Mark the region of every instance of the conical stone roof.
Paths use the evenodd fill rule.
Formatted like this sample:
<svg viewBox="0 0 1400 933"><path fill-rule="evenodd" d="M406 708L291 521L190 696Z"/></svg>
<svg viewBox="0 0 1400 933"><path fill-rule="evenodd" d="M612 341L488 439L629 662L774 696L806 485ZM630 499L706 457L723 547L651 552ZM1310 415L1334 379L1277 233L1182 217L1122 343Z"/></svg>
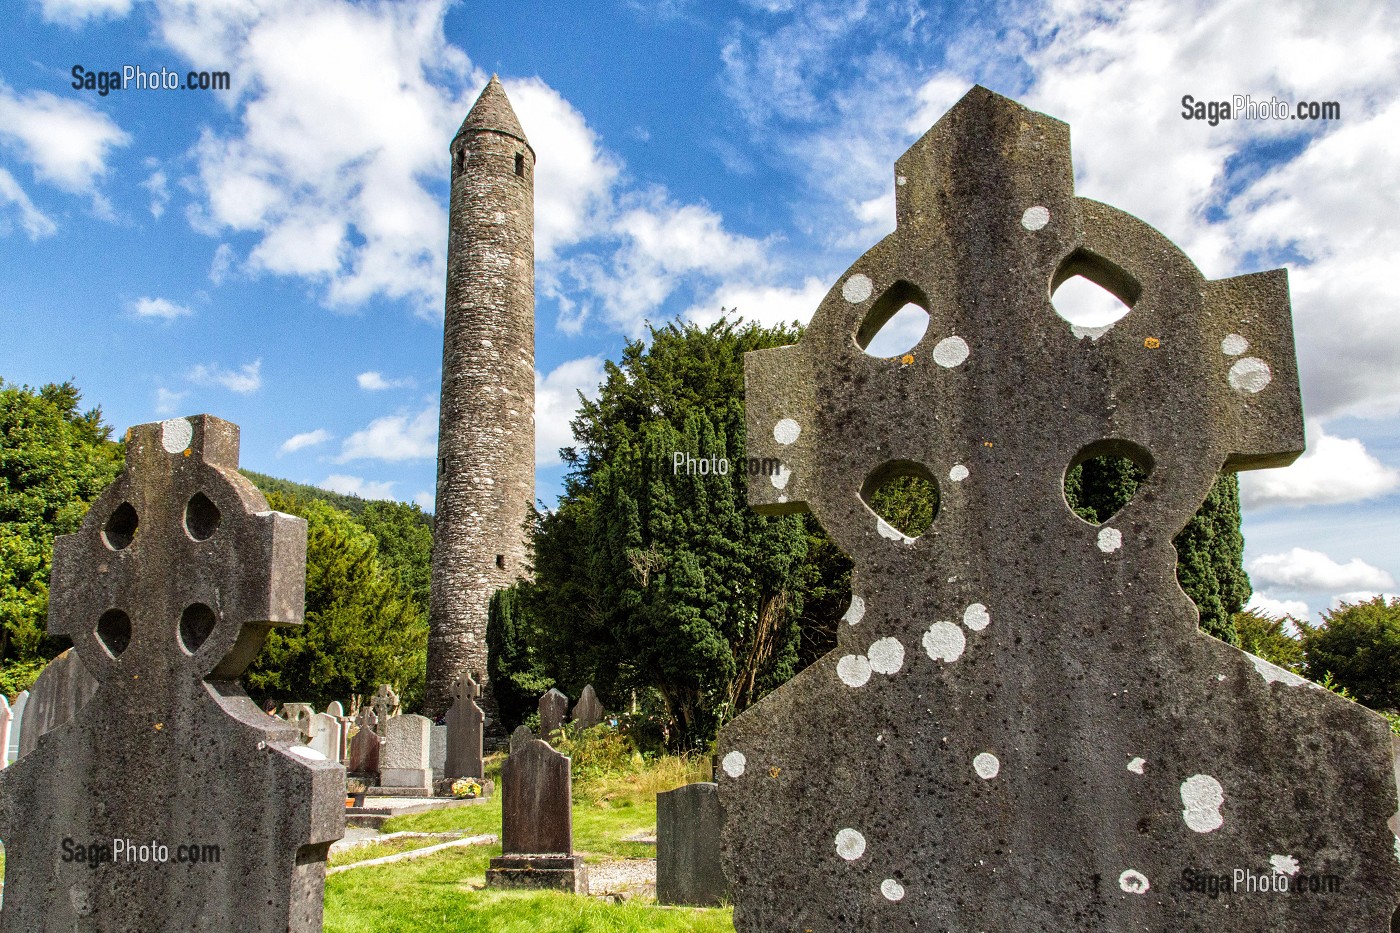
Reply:
<svg viewBox="0 0 1400 933"><path fill-rule="evenodd" d="M493 75L469 112L454 139L468 133L486 131L499 133L513 137L529 145L523 129L497 76Z"/></svg>

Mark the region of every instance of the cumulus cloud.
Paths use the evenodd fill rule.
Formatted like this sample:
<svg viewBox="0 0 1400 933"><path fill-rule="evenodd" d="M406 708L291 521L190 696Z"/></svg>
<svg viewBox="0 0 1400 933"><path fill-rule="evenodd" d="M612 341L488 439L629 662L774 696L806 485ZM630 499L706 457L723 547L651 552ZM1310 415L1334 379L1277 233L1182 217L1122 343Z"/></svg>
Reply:
<svg viewBox="0 0 1400 933"><path fill-rule="evenodd" d="M141 297L131 303L131 310L140 317L162 319L167 321L193 314L192 310L188 306L180 305L161 297Z"/></svg>
<svg viewBox="0 0 1400 933"><path fill-rule="evenodd" d="M338 493L357 496L363 499L374 500L385 500L393 498L392 488L396 485L394 481L370 481L355 476L339 474L332 474L319 484L321 488Z"/></svg>
<svg viewBox="0 0 1400 933"><path fill-rule="evenodd" d="M1288 552L1263 555L1251 561L1248 570L1253 578L1291 590L1300 591L1338 591L1377 590L1395 586L1395 582L1391 574L1358 558L1354 558L1345 564L1338 563L1324 553L1295 546Z"/></svg>
<svg viewBox="0 0 1400 933"><path fill-rule="evenodd" d="M1337 504L1365 500L1389 493L1400 485L1400 472L1385 465L1367 451L1360 440L1330 436L1320 425L1309 430L1308 450L1293 464L1286 468L1241 473L1241 501L1248 506Z"/></svg>
<svg viewBox="0 0 1400 933"><path fill-rule="evenodd" d="M1310 609L1306 602L1299 600L1273 598L1264 591L1256 590L1246 605L1245 609L1270 618L1281 618L1288 617L1305 620L1309 619Z"/></svg>
<svg viewBox="0 0 1400 933"><path fill-rule="evenodd" d="M156 413L162 415L172 415L176 414L178 407L188 393L170 390L164 387L158 387L155 394L154 408Z"/></svg>
<svg viewBox="0 0 1400 933"><path fill-rule="evenodd" d="M604 379L603 358L596 356L589 356L565 362L543 377L537 370L535 378L535 462L537 467L558 465L562 462L558 453L559 449L574 444L570 424L578 411L580 391L587 398L596 398L598 388Z"/></svg>
<svg viewBox="0 0 1400 933"><path fill-rule="evenodd" d="M159 219L164 213L170 197L167 185L168 180L164 171L159 168L159 162L154 159L146 159L146 166L154 170L141 185L151 196L151 202L148 208L154 218Z"/></svg>
<svg viewBox="0 0 1400 933"><path fill-rule="evenodd" d="M196 385L222 387L239 394L250 394L261 388L261 358L236 369L228 369L217 364L199 364L188 371L187 378Z"/></svg>
<svg viewBox="0 0 1400 933"><path fill-rule="evenodd" d="M332 439L333 435L325 429L319 429L296 434L284 441L279 450L279 456L322 444Z"/></svg>
<svg viewBox="0 0 1400 933"><path fill-rule="evenodd" d="M371 391L378 391L411 386L414 382L409 378L397 379L387 379L378 371L368 371L357 375L357 384L362 390Z"/></svg>
<svg viewBox="0 0 1400 933"><path fill-rule="evenodd" d="M374 419L367 427L355 432L344 440L338 462L344 462L357 459L377 459L391 461L435 458L437 450L438 408L436 402L415 414L399 413Z"/></svg>
<svg viewBox="0 0 1400 933"><path fill-rule="evenodd" d="M810 319L828 290L829 284L816 277L809 277L798 287L744 282L725 283L691 306L682 316L702 326L708 326L726 314L732 319L738 317L768 326L798 322L805 325Z"/></svg>
<svg viewBox="0 0 1400 933"><path fill-rule="evenodd" d="M43 90L19 94L0 81L0 139L31 167L38 180L72 193L93 193L97 182L107 172L107 160L111 149L129 144L131 137L104 113L82 100L59 97Z"/></svg>
<svg viewBox="0 0 1400 933"><path fill-rule="evenodd" d="M435 494L427 489L414 494L412 501L426 512L432 513L435 508Z"/></svg>
<svg viewBox="0 0 1400 933"><path fill-rule="evenodd" d="M31 239L37 239L54 234L58 228L54 221L37 208L12 175L3 168L0 168L0 232L8 232L8 223L5 218L5 208L10 207L17 213L20 225Z"/></svg>
<svg viewBox="0 0 1400 933"><path fill-rule="evenodd" d="M72 26L79 26L92 19L114 19L126 16L132 8L132 0L41 0L41 8L43 16L46 21Z"/></svg>

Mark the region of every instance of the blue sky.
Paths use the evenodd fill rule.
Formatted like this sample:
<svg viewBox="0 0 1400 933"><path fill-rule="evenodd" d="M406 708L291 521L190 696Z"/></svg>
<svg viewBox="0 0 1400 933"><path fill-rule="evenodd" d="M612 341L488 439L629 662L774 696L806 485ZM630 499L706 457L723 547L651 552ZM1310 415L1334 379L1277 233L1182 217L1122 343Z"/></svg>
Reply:
<svg viewBox="0 0 1400 933"><path fill-rule="evenodd" d="M768 323L807 318L845 267L893 227L892 161L975 82L1071 122L1079 192L1135 213L1174 239L1211 278L1285 265L1290 271L1310 452L1292 468L1245 476L1247 561L1263 609L1317 614L1340 597L1396 591L1400 570L1400 331L1391 271L1400 246L1400 9L1378 0L1325 10L1294 0L1129 5L1075 0L1006 4L668 0L661 3L351 3L332 0L24 0L10 15L0 77L0 378L33 385L72 378L117 427L206 410L242 425L244 466L302 482L432 506L446 232L448 141L490 73L499 73L537 153L537 491L552 504L577 390L592 391L606 360L650 321L715 319L722 305ZM1226 121L1215 127L1180 117L1183 97L1338 101L1339 121ZM230 91L73 90L71 68L229 71Z"/></svg>

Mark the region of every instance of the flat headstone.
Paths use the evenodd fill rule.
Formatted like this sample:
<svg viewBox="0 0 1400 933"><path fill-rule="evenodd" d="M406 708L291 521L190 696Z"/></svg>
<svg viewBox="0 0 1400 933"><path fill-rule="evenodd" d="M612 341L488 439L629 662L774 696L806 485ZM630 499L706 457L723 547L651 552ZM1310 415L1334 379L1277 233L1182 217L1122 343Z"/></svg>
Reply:
<svg viewBox="0 0 1400 933"><path fill-rule="evenodd" d="M345 714L343 705L338 701L332 701L325 710L326 714L336 718L340 725L340 745L337 755L337 760L344 762L348 761L350 737L353 725L353 719Z"/></svg>
<svg viewBox="0 0 1400 933"><path fill-rule="evenodd" d="M483 753L484 726L485 716L474 698L480 695L480 689L469 673L464 672L453 686L451 692L453 703L447 714L447 739L444 775L448 778L473 777L484 778Z"/></svg>
<svg viewBox="0 0 1400 933"><path fill-rule="evenodd" d="M541 738L547 741L554 733L562 729L566 720L569 705L567 696L557 689L552 688L539 699L538 710L540 722Z"/></svg>
<svg viewBox="0 0 1400 933"><path fill-rule="evenodd" d="M512 733L509 739L509 752L513 754L520 747L536 738L536 737L527 725L520 725Z"/></svg>
<svg viewBox="0 0 1400 933"><path fill-rule="evenodd" d="M400 699L390 684L381 684L371 699L370 704L377 717L377 731L382 736L387 735L387 726L390 719L400 714Z"/></svg>
<svg viewBox="0 0 1400 933"><path fill-rule="evenodd" d="M273 625L300 624L304 603L305 521L271 511L261 493L237 471L238 427L207 415L138 426L126 434L126 468L92 505L78 532L55 540L48 630L68 638L99 686L88 705L0 774L0 837L5 844L4 930L175 930L244 933L321 930L326 850L344 833L343 769L298 745L296 730L259 710L237 682ZM74 846L95 846L98 862L73 859ZM189 844L196 844L198 863L178 864Z"/></svg>
<svg viewBox="0 0 1400 933"><path fill-rule="evenodd" d="M339 761L341 742L341 724L338 718L325 713L317 713L311 717L309 728L310 733L307 745L331 761Z"/></svg>
<svg viewBox="0 0 1400 933"><path fill-rule="evenodd" d="M19 755L26 755L36 746L43 735L72 719L78 710L85 706L96 691L98 682L88 671L77 654L69 648L48 663L30 688L28 701L24 711L25 720L20 740Z"/></svg>
<svg viewBox="0 0 1400 933"><path fill-rule="evenodd" d="M549 888L587 893L587 880L582 858L572 853L571 760L537 738L523 744L508 756L502 767L502 856L492 859L487 874L487 886Z"/></svg>
<svg viewBox="0 0 1400 933"><path fill-rule="evenodd" d="M8 765L8 752L12 727L13 714L8 700L4 695L0 695L0 769Z"/></svg>
<svg viewBox="0 0 1400 933"><path fill-rule="evenodd" d="M584 729L590 728L602 722L605 711L590 683L582 691L579 699L572 710L572 720L579 728Z"/></svg>
<svg viewBox="0 0 1400 933"><path fill-rule="evenodd" d="M315 714L314 708L311 704L296 702L283 704L278 714L280 718L297 728L303 743L309 742L312 735L312 719Z"/></svg>
<svg viewBox="0 0 1400 933"><path fill-rule="evenodd" d="M12 714L12 725L7 753L8 761L15 761L19 756L23 721L29 698L29 690L19 692L11 706Z"/></svg>
<svg viewBox="0 0 1400 933"><path fill-rule="evenodd" d="M447 740L448 726L435 724L431 728L430 743L430 768L435 782L443 778L445 774L445 767L447 756Z"/></svg>
<svg viewBox="0 0 1400 933"><path fill-rule="evenodd" d="M1387 930L1400 895L1400 864L1387 822L1398 810L1389 732L1382 717L1200 632L1197 612L1178 584L1173 538L1198 509L1221 471L1286 466L1302 451L1304 436L1287 282L1283 269L1211 281L1164 235L1111 206L1075 195L1068 125L975 87L896 162L896 228L834 281L796 345L748 353L745 368L747 456L780 460L778 474L749 478L749 502L766 515L810 510L853 563L853 599L834 650L723 727L718 744L725 858L739 932L778 930L1368 930ZM1097 455L1130 458L1150 474L1127 506L1096 526L1069 508L1062 488L1068 469ZM940 496L932 526L914 540L879 519L865 499L889 479L904 476L935 482ZM1077 273L1118 295L1132 310L1104 332L1077 332L1050 304L1052 288ZM927 332L904 356L880 359L859 348L904 304L928 310ZM1195 889L1183 876L1232 878L1235 870L1323 887L1298 896Z"/></svg>
<svg viewBox="0 0 1400 933"><path fill-rule="evenodd" d="M406 714L393 717L389 721L380 754L380 788L432 789L432 780L430 757L431 721L420 715Z"/></svg>
<svg viewBox="0 0 1400 933"><path fill-rule="evenodd" d="M723 871L720 855L721 816L716 783L705 782L686 785L671 791L657 794L657 832L656 897L659 904L670 905L715 906L728 900L729 885Z"/></svg>
<svg viewBox="0 0 1400 933"><path fill-rule="evenodd" d="M376 730L377 718L372 708L366 706L361 709L355 721L355 730L350 740L347 763L347 771L353 774L372 775L374 782L378 783L378 773L380 769L380 754L383 740Z"/></svg>

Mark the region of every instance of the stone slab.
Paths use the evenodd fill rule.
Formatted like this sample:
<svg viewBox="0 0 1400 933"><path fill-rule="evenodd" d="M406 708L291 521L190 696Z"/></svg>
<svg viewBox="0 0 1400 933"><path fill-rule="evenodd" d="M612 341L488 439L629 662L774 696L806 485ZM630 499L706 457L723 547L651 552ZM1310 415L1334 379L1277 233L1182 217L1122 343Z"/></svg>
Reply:
<svg viewBox="0 0 1400 933"><path fill-rule="evenodd" d="M540 698L538 705L538 711L540 722L540 737L547 741L553 734L561 729L565 723L569 707L568 697L557 689L552 688Z"/></svg>
<svg viewBox="0 0 1400 933"><path fill-rule="evenodd" d="M587 869L581 856L549 855L503 855L492 858L486 876L486 886L511 889L556 890L585 895L589 892Z"/></svg>
<svg viewBox="0 0 1400 933"><path fill-rule="evenodd" d="M586 729L599 724L603 721L605 711L592 685L585 686L571 714L571 720L581 729Z"/></svg>
<svg viewBox="0 0 1400 933"><path fill-rule="evenodd" d="M26 755L36 746L43 735L73 718L77 711L85 706L97 690L98 682L83 664L79 655L70 648L60 654L47 664L29 690L29 697L24 713L24 722L19 741L19 755Z"/></svg>
<svg viewBox="0 0 1400 933"><path fill-rule="evenodd" d="M571 760L538 738L523 744L508 756L502 767L503 854L572 854Z"/></svg>
<svg viewBox="0 0 1400 933"><path fill-rule="evenodd" d="M656 897L659 904L669 905L714 906L727 902L729 889L720 858L721 814L716 783L705 782L691 784L657 795L657 832Z"/></svg>

